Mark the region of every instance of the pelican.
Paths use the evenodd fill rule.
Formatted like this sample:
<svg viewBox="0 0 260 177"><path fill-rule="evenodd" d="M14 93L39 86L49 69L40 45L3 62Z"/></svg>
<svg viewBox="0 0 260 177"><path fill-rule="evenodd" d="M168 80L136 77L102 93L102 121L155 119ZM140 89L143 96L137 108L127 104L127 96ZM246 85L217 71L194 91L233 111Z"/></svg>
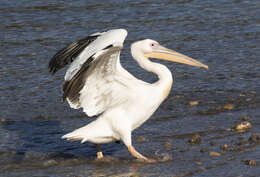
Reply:
<svg viewBox="0 0 260 177"><path fill-rule="evenodd" d="M144 69L157 75L159 79L154 83L150 84L136 78L121 66L120 61L120 54L127 32L125 29L115 29L104 32L96 33L72 43L59 51L53 56L49 62L49 70L53 74L66 65L70 63L65 75L65 81L63 85L63 99L67 101L71 108L77 109L81 108L89 117L96 116L98 117L90 123L61 137L64 139L71 140L78 140L83 143L87 141L96 144L97 155L97 159L103 158L100 144L108 143L116 141L122 141L126 146L131 155L138 159L148 162L152 160L144 156L136 150L132 144L131 135L132 131L142 125L156 110L159 106L167 97L171 90L173 79L170 70L164 65L150 61L149 59L153 58L176 62L208 69L208 66L196 60L177 52L162 46L156 41L149 39L142 40L135 42L131 45L131 54L138 64Z"/></svg>

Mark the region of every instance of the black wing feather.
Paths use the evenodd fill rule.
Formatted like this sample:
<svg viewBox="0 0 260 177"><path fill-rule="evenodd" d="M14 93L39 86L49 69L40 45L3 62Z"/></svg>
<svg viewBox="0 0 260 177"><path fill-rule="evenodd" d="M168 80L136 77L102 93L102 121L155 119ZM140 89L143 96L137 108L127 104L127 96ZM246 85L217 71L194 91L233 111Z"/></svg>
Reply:
<svg viewBox="0 0 260 177"><path fill-rule="evenodd" d="M84 74L88 69L90 67L91 63L94 59L93 54L83 65L81 68L72 79L63 83L62 89L64 93L63 94L63 101L65 101L67 97L73 103L75 103L79 101L79 97L80 95L79 93L80 91L83 87L85 82L84 81Z"/></svg>
<svg viewBox="0 0 260 177"><path fill-rule="evenodd" d="M89 36L72 43L66 47L65 47L59 51L53 56L49 62L48 66L51 73L54 74L59 70L65 66L69 63L73 62L73 61L85 48L87 46L96 39L99 35L95 35L93 36Z"/></svg>
<svg viewBox="0 0 260 177"><path fill-rule="evenodd" d="M88 58L85 63L81 66L80 70L73 76L71 80L65 81L62 88L64 93L63 94L63 101L65 101L67 97L68 98L70 102L74 103L75 104L79 103L80 92L84 86L86 77L85 75L87 72L89 68L93 63L94 62L96 62L96 64L99 62L104 62L101 59L96 61L94 56L95 54L92 55L92 56ZM104 49L103 50L107 49L112 48L111 50L104 53L98 58L102 58L103 55L108 54L109 56L113 53L122 49L117 47L111 48L114 46L113 45L109 45ZM107 60L106 61L107 63Z"/></svg>

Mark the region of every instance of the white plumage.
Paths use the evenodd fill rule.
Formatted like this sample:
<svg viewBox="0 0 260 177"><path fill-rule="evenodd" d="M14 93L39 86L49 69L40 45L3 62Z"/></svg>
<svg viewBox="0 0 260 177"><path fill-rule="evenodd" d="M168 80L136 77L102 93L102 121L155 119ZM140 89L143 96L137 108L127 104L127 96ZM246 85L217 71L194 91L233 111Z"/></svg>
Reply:
<svg viewBox="0 0 260 177"><path fill-rule="evenodd" d="M93 36L98 35L99 37L87 46L81 54L72 62L67 71L65 76L65 80L69 80L80 70L81 66L85 63L87 59L93 55L95 55L95 57L97 57L105 51L104 48L110 45L122 47L123 45L123 43L127 35L127 31L123 29L119 29L115 30L111 30L107 32L99 33L95 33L89 36Z"/></svg>
<svg viewBox="0 0 260 177"><path fill-rule="evenodd" d="M81 140L82 143L87 141L98 144L107 143L118 140L122 140L127 147L130 153L137 158L142 159L147 161L148 159L137 152L132 145L131 138L131 132L145 122L156 110L170 92L172 84L172 76L170 71L163 65L151 62L148 58L158 58L182 63L200 67L208 68L207 66L191 58L161 46L154 40L147 39L133 43L131 47L131 53L133 57L139 64L143 68L158 75L158 81L152 84L147 83L135 78L120 65L120 52L123 46L127 31L123 29L118 29L100 33L96 33L88 37L73 43L59 51L51 60L49 64L50 71L54 73L72 61L65 75L65 82L63 86L64 97L69 103L71 107L76 109L81 108L89 116L100 115L97 119L85 126L65 135L62 137L70 140ZM98 158L103 157L100 147L97 145L98 154Z"/></svg>

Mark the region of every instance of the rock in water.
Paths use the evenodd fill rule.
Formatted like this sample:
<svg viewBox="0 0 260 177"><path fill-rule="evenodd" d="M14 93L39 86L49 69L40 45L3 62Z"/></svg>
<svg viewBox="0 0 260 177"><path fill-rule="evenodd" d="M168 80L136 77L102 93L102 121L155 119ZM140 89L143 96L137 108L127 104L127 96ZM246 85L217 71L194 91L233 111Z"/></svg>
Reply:
<svg viewBox="0 0 260 177"><path fill-rule="evenodd" d="M228 104L224 106L224 110L225 109L231 110L235 108L234 107L232 104Z"/></svg>
<svg viewBox="0 0 260 177"><path fill-rule="evenodd" d="M257 166L257 162L253 160L245 159L241 161L243 162L247 165L252 166Z"/></svg>
<svg viewBox="0 0 260 177"><path fill-rule="evenodd" d="M57 165L58 163L56 160L52 159L48 160L43 162L43 166L47 167Z"/></svg>
<svg viewBox="0 0 260 177"><path fill-rule="evenodd" d="M199 134L196 134L192 136L191 139L188 140L189 144L193 145L194 144L200 144L201 142L201 138Z"/></svg>
<svg viewBox="0 0 260 177"><path fill-rule="evenodd" d="M140 135L137 139L136 137L136 141L142 143L140 142L145 142L146 141L145 137L141 136Z"/></svg>
<svg viewBox="0 0 260 177"><path fill-rule="evenodd" d="M212 157L216 157L221 156L221 154L217 152L215 152L213 151L208 154Z"/></svg>
<svg viewBox="0 0 260 177"><path fill-rule="evenodd" d="M241 123L237 125L235 129L238 131L244 131L250 129L252 126L250 122L246 121L242 122Z"/></svg>
<svg viewBox="0 0 260 177"><path fill-rule="evenodd" d="M201 152L203 153L208 151L209 150L205 148L201 148L200 151Z"/></svg>
<svg viewBox="0 0 260 177"><path fill-rule="evenodd" d="M255 143L259 141L260 141L260 137L258 133L254 133L249 137L248 141L251 143Z"/></svg>
<svg viewBox="0 0 260 177"><path fill-rule="evenodd" d="M195 106L199 104L199 102L197 101L190 101L189 104L191 106Z"/></svg>

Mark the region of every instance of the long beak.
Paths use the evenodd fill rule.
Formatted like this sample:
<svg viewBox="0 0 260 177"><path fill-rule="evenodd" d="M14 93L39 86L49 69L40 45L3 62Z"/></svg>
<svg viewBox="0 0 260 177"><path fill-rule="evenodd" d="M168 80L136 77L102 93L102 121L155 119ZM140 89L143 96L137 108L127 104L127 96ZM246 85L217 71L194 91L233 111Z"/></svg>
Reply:
<svg viewBox="0 0 260 177"><path fill-rule="evenodd" d="M202 67L208 69L208 66L194 59L177 52L166 48L162 46L158 46L156 50L155 48L153 52L148 54L144 54L146 57L151 58L155 58L169 61L181 63L189 65L198 67Z"/></svg>

